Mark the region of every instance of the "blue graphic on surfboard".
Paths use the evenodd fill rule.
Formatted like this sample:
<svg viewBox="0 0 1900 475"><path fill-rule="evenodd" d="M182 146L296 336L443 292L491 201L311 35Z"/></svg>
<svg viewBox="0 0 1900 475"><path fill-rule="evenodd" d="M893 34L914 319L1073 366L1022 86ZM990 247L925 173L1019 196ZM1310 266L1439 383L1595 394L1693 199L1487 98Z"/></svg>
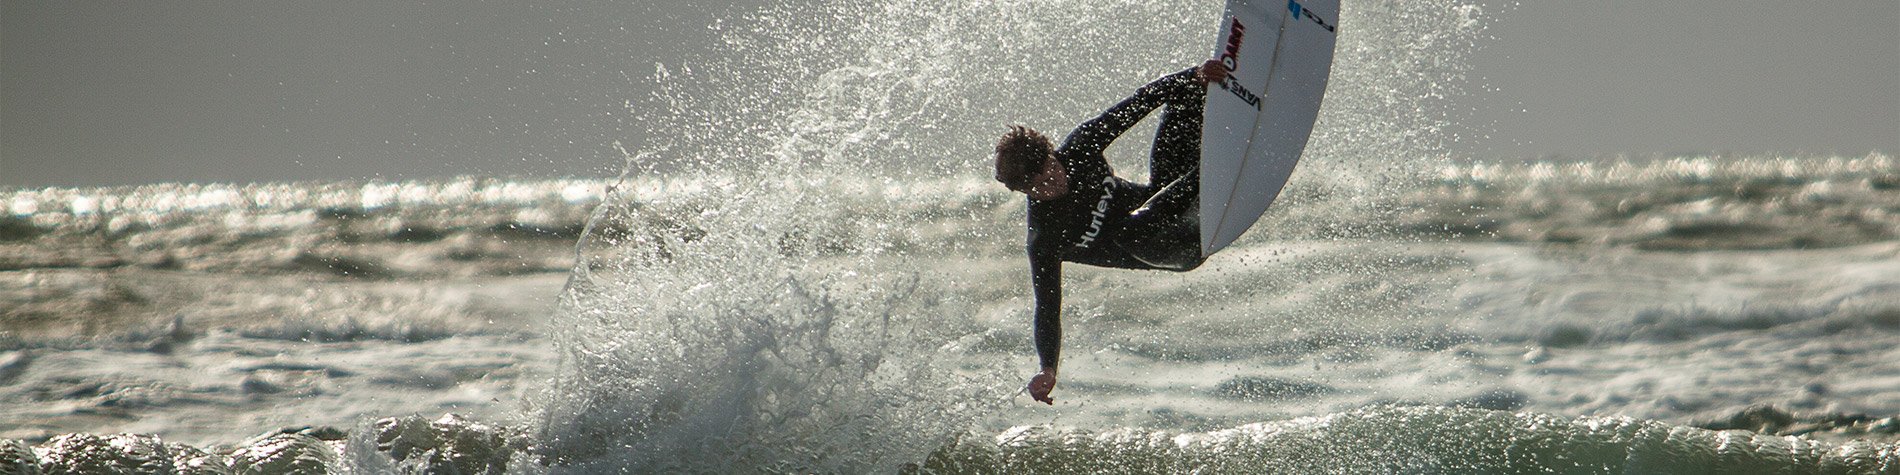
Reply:
<svg viewBox="0 0 1900 475"><path fill-rule="evenodd" d="M1308 142L1328 81L1336 40L1339 0L1228 0L1215 53L1229 71L1228 79L1218 88L1210 88L1206 99L1201 162L1200 219L1202 256L1208 256L1232 243L1258 220L1285 185Z"/></svg>

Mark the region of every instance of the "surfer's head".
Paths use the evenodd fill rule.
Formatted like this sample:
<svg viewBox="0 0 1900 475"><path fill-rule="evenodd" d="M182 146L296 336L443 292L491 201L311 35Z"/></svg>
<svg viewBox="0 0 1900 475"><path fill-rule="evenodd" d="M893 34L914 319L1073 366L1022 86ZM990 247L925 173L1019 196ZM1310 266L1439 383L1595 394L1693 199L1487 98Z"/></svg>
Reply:
<svg viewBox="0 0 1900 475"><path fill-rule="evenodd" d="M1053 143L1046 137L1032 129L1018 125L1011 125L1010 130L997 141L995 148L996 171L995 178L1010 190L1028 194L1031 198L1042 200L1058 198L1068 193L1068 173L1053 156Z"/></svg>

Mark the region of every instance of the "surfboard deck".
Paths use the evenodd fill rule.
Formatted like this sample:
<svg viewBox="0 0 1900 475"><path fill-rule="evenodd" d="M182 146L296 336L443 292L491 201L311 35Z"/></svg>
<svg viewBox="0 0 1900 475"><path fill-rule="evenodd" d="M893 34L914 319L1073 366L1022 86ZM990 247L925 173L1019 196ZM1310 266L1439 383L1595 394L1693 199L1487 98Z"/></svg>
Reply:
<svg viewBox="0 0 1900 475"><path fill-rule="evenodd" d="M1202 257L1208 256L1229 245L1255 223L1276 198L1290 176L1309 140L1328 81L1336 42L1339 0L1228 0L1214 54L1228 70L1228 80L1208 92L1205 107L1201 164L1200 219Z"/></svg>

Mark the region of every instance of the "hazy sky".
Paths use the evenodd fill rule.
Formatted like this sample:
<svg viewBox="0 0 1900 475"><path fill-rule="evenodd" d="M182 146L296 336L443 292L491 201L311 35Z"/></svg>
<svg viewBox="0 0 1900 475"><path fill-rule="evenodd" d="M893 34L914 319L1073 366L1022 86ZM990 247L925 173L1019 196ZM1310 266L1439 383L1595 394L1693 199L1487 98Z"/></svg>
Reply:
<svg viewBox="0 0 1900 475"><path fill-rule="evenodd" d="M1535 157L1552 154L1583 158L1617 153L1660 154L1774 151L1858 156L1873 150L1900 154L1900 0L1828 0L1813 2L1742 0L1672 0L1663 2L1536 0L1498 11L1493 37L1472 60L1474 80L1498 89L1472 97L1469 106L1480 109L1474 124L1495 127L1489 138L1462 145L1458 151L1482 157Z"/></svg>
<svg viewBox="0 0 1900 475"><path fill-rule="evenodd" d="M462 174L602 175L619 165L608 145L616 139L634 140L622 103L645 94L645 80L619 71L647 71L705 36L712 19L730 16L758 0L699 6L594 2L484 2L209 0L187 2L0 0L0 186L103 185L174 181L393 179ZM1491 38L1471 59L1473 96L1457 107L1467 112L1452 154L1488 158L1767 151L1861 155L1871 151L1900 152L1900 0L1793 2L1753 0L1549 1L1495 9Z"/></svg>

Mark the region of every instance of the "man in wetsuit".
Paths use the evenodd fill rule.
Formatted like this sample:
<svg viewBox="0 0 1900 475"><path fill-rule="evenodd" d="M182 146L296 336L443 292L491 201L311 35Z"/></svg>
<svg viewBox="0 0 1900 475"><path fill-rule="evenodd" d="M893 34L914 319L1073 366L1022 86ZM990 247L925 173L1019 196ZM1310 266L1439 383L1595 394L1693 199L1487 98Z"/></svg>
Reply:
<svg viewBox="0 0 1900 475"><path fill-rule="evenodd" d="M1028 196L1028 253L1035 301L1034 334L1042 370L1029 381L1027 389L1034 399L1052 405L1060 350L1061 266L1064 261L1111 268L1187 271L1201 264L1198 219L1199 167L1203 106L1208 83L1225 81L1227 70L1216 60L1154 80L1095 118L1079 125L1057 149L1046 137L1025 127L1015 126L996 143L996 179L1012 190ZM1164 109L1151 154L1150 183L1136 184L1115 176L1102 152L1109 144L1156 108Z"/></svg>

